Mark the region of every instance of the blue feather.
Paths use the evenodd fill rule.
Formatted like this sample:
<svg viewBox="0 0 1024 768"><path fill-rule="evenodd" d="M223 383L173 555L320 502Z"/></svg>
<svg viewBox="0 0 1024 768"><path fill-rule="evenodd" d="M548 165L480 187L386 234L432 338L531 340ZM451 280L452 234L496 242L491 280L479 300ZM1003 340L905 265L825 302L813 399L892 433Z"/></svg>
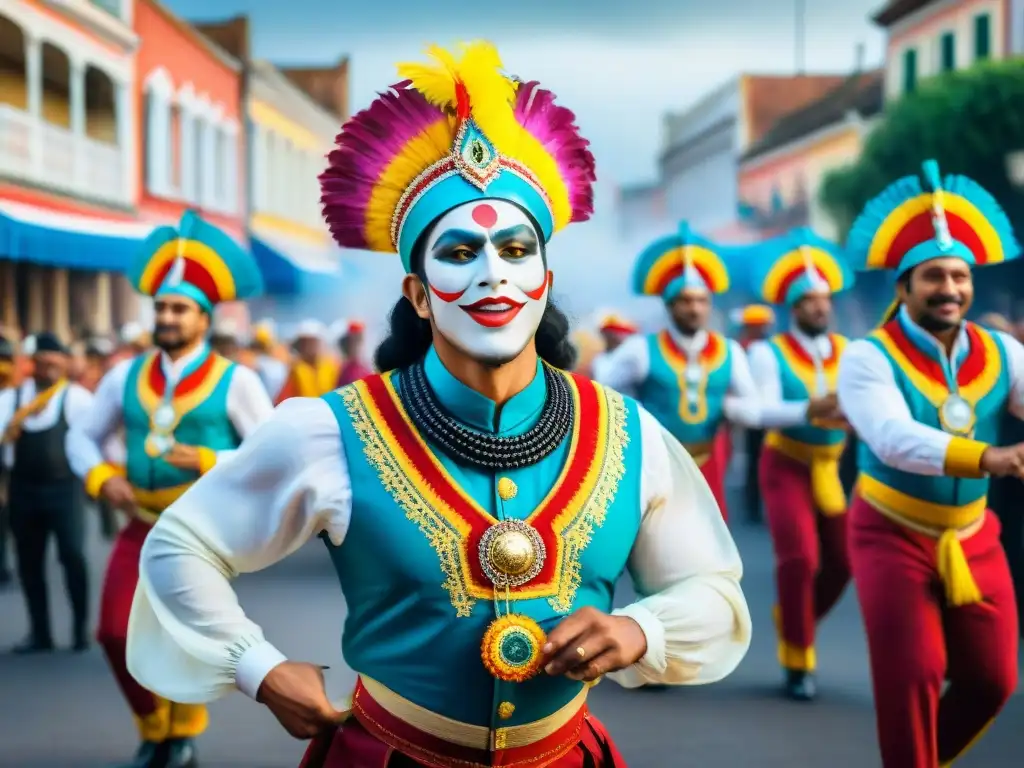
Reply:
<svg viewBox="0 0 1024 768"><path fill-rule="evenodd" d="M925 181L926 189L933 192L942 188L941 178L938 163L934 160L925 160L922 165L922 170Z"/></svg>

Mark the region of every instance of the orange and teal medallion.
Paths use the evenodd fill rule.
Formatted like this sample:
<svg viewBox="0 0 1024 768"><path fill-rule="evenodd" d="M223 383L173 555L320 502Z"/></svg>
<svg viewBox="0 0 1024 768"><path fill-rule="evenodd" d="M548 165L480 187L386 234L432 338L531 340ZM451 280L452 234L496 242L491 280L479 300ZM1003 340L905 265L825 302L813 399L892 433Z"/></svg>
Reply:
<svg viewBox="0 0 1024 768"><path fill-rule="evenodd" d="M486 668L494 677L507 682L522 682L531 678L540 671L542 656L541 652L547 636L537 622L530 618L520 614L510 613L495 620L487 629L482 644L482 659Z"/></svg>
<svg viewBox="0 0 1024 768"><path fill-rule="evenodd" d="M496 604L503 589L508 596L510 589L526 584L539 574L546 558L546 548L538 531L522 519L507 519L494 524L484 532L479 544L479 557L482 570L495 586ZM545 633L534 620L526 616L510 612L492 622L485 634L482 645L482 657L486 668L496 678L509 682L521 682L535 675L540 670L541 650L545 641Z"/></svg>

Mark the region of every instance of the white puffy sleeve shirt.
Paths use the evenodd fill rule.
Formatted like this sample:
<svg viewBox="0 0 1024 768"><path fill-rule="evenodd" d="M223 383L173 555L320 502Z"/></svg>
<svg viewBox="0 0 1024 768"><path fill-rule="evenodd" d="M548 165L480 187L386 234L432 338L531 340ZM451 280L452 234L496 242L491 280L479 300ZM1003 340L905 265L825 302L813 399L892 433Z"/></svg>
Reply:
<svg viewBox="0 0 1024 768"><path fill-rule="evenodd" d="M208 702L237 688L254 698L265 675L285 658L244 613L230 584L237 574L264 569L292 553L322 530L336 546L345 538L351 514L353 493L336 418L322 399L294 398L279 405L272 418L243 443L235 461L217 465L164 513L147 538L141 558L139 583L130 619L126 664L134 677L147 688L173 701ZM750 643L750 617L740 585L743 565L707 485L690 456L645 412L640 412L644 462L641 487L642 523L627 566L642 599L616 612L636 619L647 637L648 651L638 663L611 676L630 688L646 683L695 684L712 682L729 674L743 658Z"/></svg>

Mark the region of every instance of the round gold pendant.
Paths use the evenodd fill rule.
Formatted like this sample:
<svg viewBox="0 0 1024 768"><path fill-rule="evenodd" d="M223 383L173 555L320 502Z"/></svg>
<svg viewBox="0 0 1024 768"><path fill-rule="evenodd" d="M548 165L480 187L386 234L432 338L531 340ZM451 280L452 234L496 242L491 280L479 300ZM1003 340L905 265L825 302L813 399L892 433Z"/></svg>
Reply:
<svg viewBox="0 0 1024 768"><path fill-rule="evenodd" d="M546 557L546 548L538 532L525 521L514 519L507 519L490 527L482 536L479 546L479 556L482 569L487 576L497 587L517 587L527 583L540 573Z"/></svg>
<svg viewBox="0 0 1024 768"><path fill-rule="evenodd" d="M534 676L540 671L542 655L541 650L546 640L546 635L538 623L527 616L513 613L500 617L489 625L482 642L482 657L484 665L490 674L496 678L508 682L522 682Z"/></svg>
<svg viewBox="0 0 1024 768"><path fill-rule="evenodd" d="M974 409L970 402L958 394L952 393L941 404L939 410L939 420L945 432L960 436L968 436L974 428L976 419Z"/></svg>

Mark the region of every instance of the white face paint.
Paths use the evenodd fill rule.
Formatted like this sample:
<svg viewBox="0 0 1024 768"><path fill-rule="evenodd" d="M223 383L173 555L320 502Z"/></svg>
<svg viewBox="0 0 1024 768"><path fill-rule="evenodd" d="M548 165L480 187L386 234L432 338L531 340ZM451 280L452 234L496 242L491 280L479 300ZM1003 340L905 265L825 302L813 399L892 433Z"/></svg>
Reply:
<svg viewBox="0 0 1024 768"><path fill-rule="evenodd" d="M541 254L542 239L527 214L514 204L499 200L487 200L464 204L445 214L435 226L426 243L425 270L433 319L438 329L449 342L477 360L498 364L510 361L519 355L536 333L547 303L550 279Z"/></svg>

